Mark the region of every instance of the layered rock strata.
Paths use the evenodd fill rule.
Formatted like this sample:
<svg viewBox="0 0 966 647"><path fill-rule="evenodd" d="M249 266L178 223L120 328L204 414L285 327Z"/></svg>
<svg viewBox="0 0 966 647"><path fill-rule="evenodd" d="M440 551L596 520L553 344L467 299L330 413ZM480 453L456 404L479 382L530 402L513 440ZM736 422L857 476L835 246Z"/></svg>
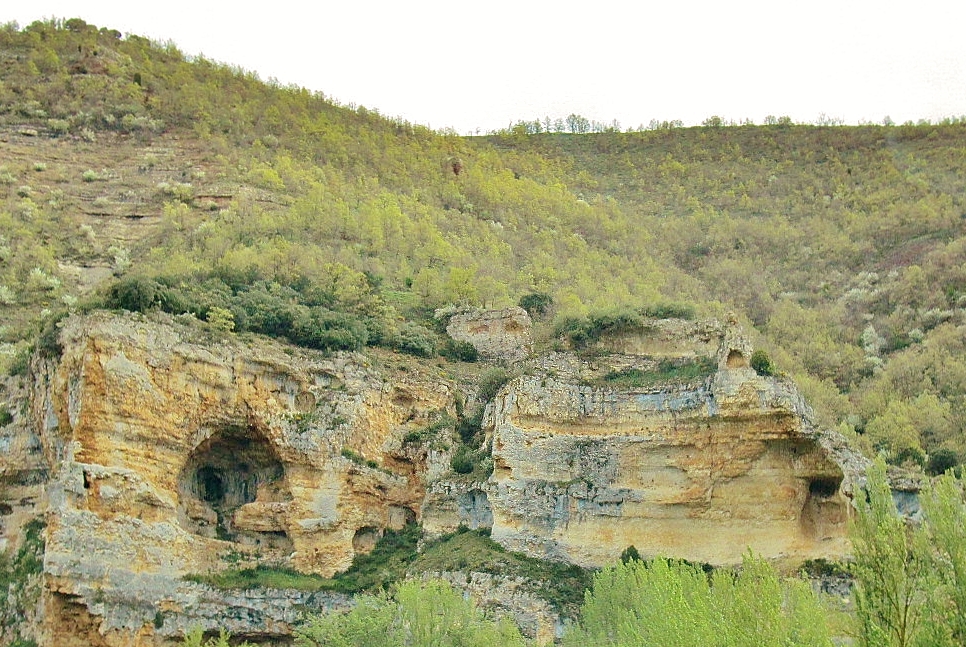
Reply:
<svg viewBox="0 0 966 647"><path fill-rule="evenodd" d="M838 436L816 430L796 389L786 380L758 375L749 366L751 347L736 325L675 320L651 320L638 332L606 336L588 350L557 352L529 360L529 323L503 312L467 320L486 347L499 348L498 336L508 336L501 362L515 358L520 376L502 388L483 416L481 461L493 460L493 475L456 475L449 468L458 441L451 422L476 388L430 363L385 353L320 355L261 338L215 333L190 317L96 314L68 319L60 332L61 356L33 361L29 402L0 433L0 512L5 545L19 542L16 526L39 513L46 522L43 567L30 584L39 594L32 634L41 645L154 646L176 644L189 628L222 629L263 644L286 644L303 613L343 607L351 602L341 595L267 590L228 593L184 577L261 564L326 575L346 569L355 555L371 550L384 530L416 522L431 536L465 527L488 530L506 548L591 567L612 562L631 544L643 555L667 555L720 565L738 563L747 549L793 567L812 557L836 558L845 554L849 495L863 463ZM561 628L555 612L512 582L468 574L463 589L487 605L514 615L530 634L548 638Z"/></svg>
<svg viewBox="0 0 966 647"><path fill-rule="evenodd" d="M486 489L493 517L492 537L507 547L533 555L594 566L612 562L631 544L644 555L668 555L716 565L737 564L747 550L792 566L814 557L836 558L847 554L846 527L852 474L846 464L855 457L836 439L815 429L802 399L789 381L759 375L749 367L751 348L735 325L665 321L651 323L644 332L608 340L612 353L584 358L570 352L544 358L532 375L521 377L499 394L494 411L493 456L495 471ZM669 374L667 380L628 386L621 376L647 376L663 370ZM707 366L710 374L688 377L685 366Z"/></svg>
<svg viewBox="0 0 966 647"><path fill-rule="evenodd" d="M191 623L209 630L219 626L246 636L289 634L295 616L284 608L306 604L302 594L229 595L182 579L185 574L218 571L232 566L265 563L328 576L348 567L356 553L369 551L383 529L417 522L427 474L435 472L433 452L402 447L405 432L426 423L426 414L445 409L454 401L450 385L437 377L410 370L386 378L361 356L288 353L278 344L251 338L246 345L233 336L214 337L198 324L99 314L68 321L61 334L63 353L58 361L38 364L33 412L51 474L47 485L45 574L48 619L44 644L75 644L151 645L180 636ZM346 603L331 599L321 606ZM437 459L448 466L448 455Z"/></svg>

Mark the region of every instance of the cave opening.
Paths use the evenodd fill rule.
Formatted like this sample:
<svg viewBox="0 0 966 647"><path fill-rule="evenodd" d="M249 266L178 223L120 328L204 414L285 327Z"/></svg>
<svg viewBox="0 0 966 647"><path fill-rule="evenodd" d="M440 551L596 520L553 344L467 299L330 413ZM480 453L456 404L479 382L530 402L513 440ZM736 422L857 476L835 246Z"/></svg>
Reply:
<svg viewBox="0 0 966 647"><path fill-rule="evenodd" d="M726 365L728 369L746 368L750 365L747 356L739 350L732 349L729 353L726 360Z"/></svg>
<svg viewBox="0 0 966 647"><path fill-rule="evenodd" d="M223 500L225 495L223 479L219 471L208 465L206 465L197 472L198 485L201 497L203 501L213 504L217 504Z"/></svg>
<svg viewBox="0 0 966 647"><path fill-rule="evenodd" d="M269 441L253 426L227 426L216 430L190 454L179 476L179 517L184 527L195 534L280 551L291 550L292 546L285 527L287 504L292 499L283 463Z"/></svg>
<svg viewBox="0 0 966 647"><path fill-rule="evenodd" d="M809 481L809 496L825 499L833 497L838 492L841 482L841 478L814 478Z"/></svg>

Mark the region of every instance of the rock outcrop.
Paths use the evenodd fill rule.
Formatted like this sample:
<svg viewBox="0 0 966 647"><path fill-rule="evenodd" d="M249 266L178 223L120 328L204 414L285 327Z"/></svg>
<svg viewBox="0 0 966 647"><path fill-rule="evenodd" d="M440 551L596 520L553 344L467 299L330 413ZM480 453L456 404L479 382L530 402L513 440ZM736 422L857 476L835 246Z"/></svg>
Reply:
<svg viewBox="0 0 966 647"><path fill-rule="evenodd" d="M362 357L345 353L329 357L300 352L286 353L279 344L254 339L245 345L232 336L214 338L201 326L134 316L99 314L69 320L60 335L64 353L56 362L37 363L33 415L51 471L46 487L45 644L152 645L181 635L192 623L206 629L222 626L243 636L290 634L293 614L279 611L294 604L290 594L231 596L182 579L185 574L217 571L239 563L269 563L328 576L349 566L355 553L369 549L380 530L417 520L425 489L425 475L433 472L431 452L415 455L401 446L405 432L426 423L426 413L446 409L454 401L450 385L438 376L413 371L385 376Z"/></svg>
<svg viewBox="0 0 966 647"><path fill-rule="evenodd" d="M302 610L317 611L349 605L348 597L333 594L266 590L226 592L184 577L264 563L327 576L347 568L355 555L370 551L383 531L418 521L430 535L465 527L487 529L505 547L535 556L595 566L610 562L632 544L644 555L666 554L714 564L735 564L748 549L792 566L807 558L843 556L852 479L862 464L839 438L816 430L797 391L785 380L757 375L749 366L751 348L737 327L713 322L649 321L643 332L605 337L589 352L560 351L522 362L530 350L529 323L513 312L449 323L452 328L487 327L474 333L495 359L516 361L523 374L504 387L487 407L481 434L495 464L492 476L456 475L449 469L456 437L413 443L429 432L451 434L458 403L465 400L457 379L433 364L385 353L321 355L261 338L215 333L190 317L96 314L67 319L60 333L61 356L33 361L30 403L0 435L0 499L5 542L18 542L16 524L39 512L47 522L34 634L41 645L174 645L189 627L220 628L266 644L285 643ZM533 596L512 594L504 606L536 635L550 637L559 619ZM483 589L518 586L477 575L466 579L468 593L502 609Z"/></svg>
<svg viewBox="0 0 966 647"><path fill-rule="evenodd" d="M450 316L446 329L449 336L455 340L469 343L476 348L481 358L511 363L526 359L532 351L532 321L527 311L520 307L511 307L500 310L461 310Z"/></svg>
<svg viewBox="0 0 966 647"><path fill-rule="evenodd" d="M845 555L851 474L827 447L830 440L812 426L806 405L788 380L759 376L749 366L751 347L735 326L675 321L652 322L644 332L608 340L612 353L583 360L572 352L545 358L534 374L521 377L499 394L494 412L493 455L495 470L486 491L493 516L492 537L510 548L538 556L595 566L614 561L626 547L634 545L643 555L669 555L717 565L736 564L747 550L792 566L814 557L836 558ZM650 380L663 371L667 379Z"/></svg>

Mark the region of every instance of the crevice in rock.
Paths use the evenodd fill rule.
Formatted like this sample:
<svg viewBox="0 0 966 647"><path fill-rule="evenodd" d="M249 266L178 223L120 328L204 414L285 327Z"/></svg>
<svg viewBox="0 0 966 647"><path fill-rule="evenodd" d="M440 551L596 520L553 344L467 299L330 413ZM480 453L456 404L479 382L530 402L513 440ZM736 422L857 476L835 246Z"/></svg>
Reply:
<svg viewBox="0 0 966 647"><path fill-rule="evenodd" d="M485 492L479 489L474 489L459 496L457 500L460 524L472 529L487 528L493 528L493 514L491 505Z"/></svg>
<svg viewBox="0 0 966 647"><path fill-rule="evenodd" d="M195 534L280 551L291 550L292 544L286 532L285 521L288 504L292 498L285 476L284 466L271 444L257 429L247 426L228 426L218 429L190 454L179 476L180 518L183 527Z"/></svg>

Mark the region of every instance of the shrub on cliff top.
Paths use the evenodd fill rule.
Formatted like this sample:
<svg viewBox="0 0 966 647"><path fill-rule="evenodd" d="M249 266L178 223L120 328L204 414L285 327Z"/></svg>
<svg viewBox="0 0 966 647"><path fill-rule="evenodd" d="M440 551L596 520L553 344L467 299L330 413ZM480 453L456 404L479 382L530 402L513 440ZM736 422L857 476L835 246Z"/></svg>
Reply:
<svg viewBox="0 0 966 647"><path fill-rule="evenodd" d="M755 370L758 375L766 376L770 376L774 375L776 370L775 367L767 353L761 349L757 349L752 354L750 362L751 367Z"/></svg>
<svg viewBox="0 0 966 647"><path fill-rule="evenodd" d="M531 317L536 318L545 315L549 310L553 304L553 299L549 294L543 293L530 293L520 298L518 305L529 313Z"/></svg>

